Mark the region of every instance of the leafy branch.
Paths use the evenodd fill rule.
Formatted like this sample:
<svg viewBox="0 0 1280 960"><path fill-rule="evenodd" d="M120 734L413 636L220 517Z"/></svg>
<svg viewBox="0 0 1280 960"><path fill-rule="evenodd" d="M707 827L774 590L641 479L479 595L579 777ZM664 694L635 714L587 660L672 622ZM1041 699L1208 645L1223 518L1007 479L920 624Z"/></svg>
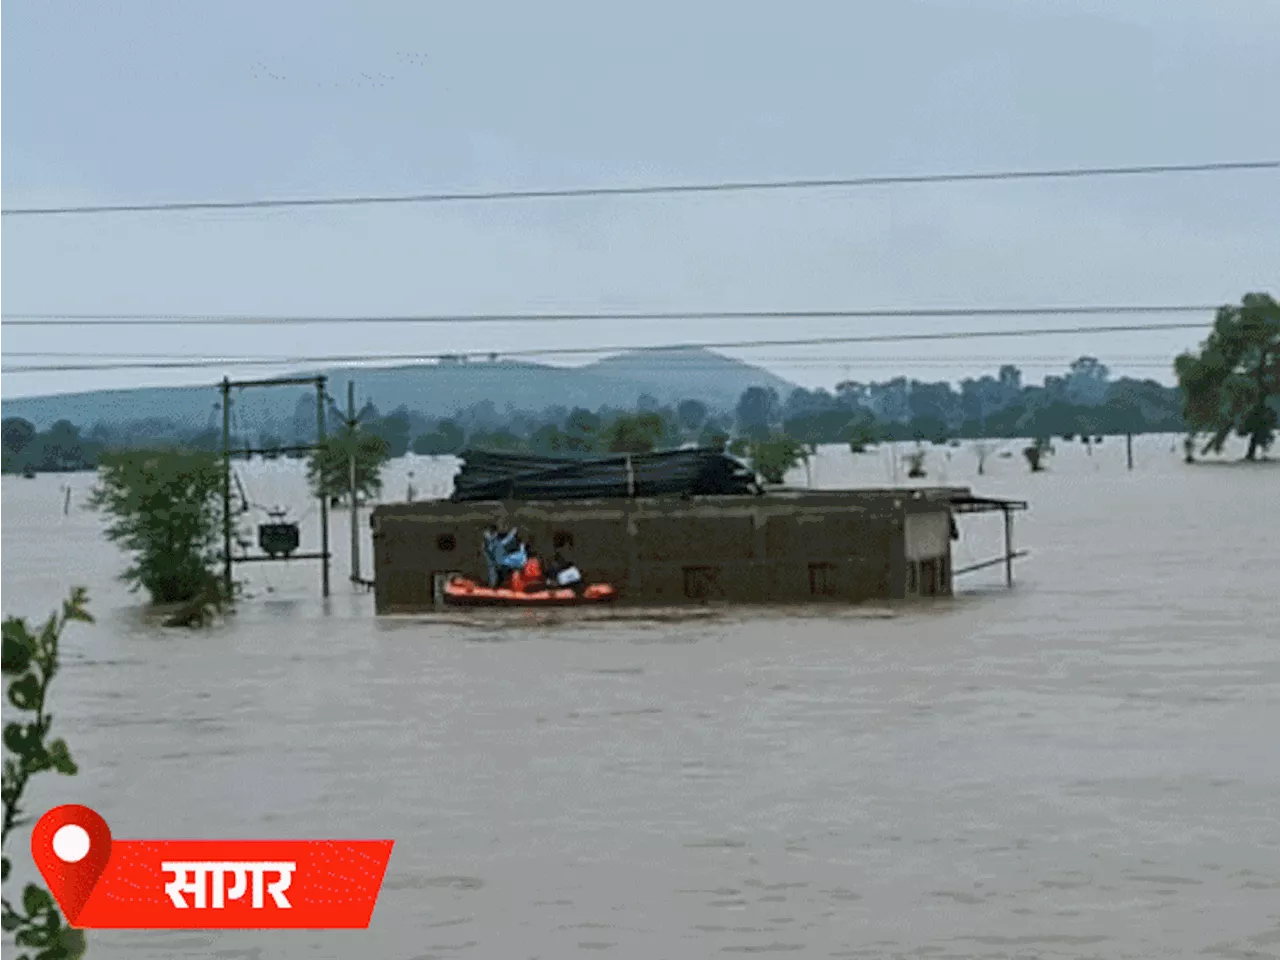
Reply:
<svg viewBox="0 0 1280 960"><path fill-rule="evenodd" d="M4 756L2 789L4 812L2 841L6 852L10 831L27 823L20 801L33 775L52 770L64 775L73 775L78 771L64 739L47 740L53 720L47 708L48 689L59 668L59 640L68 622L94 622L86 609L87 593L83 588L75 588L60 610L51 615L40 629L33 632L24 619L9 617L3 621L3 675L8 678L7 701L25 716L24 720L6 722L3 729ZM16 946L36 948L36 954L22 954L17 960L73 960L83 955L86 944L82 932L63 925L61 915L50 893L34 884L25 885L20 911L4 898L2 904L4 933L13 933ZM3 856L3 881L8 882L12 862Z"/></svg>

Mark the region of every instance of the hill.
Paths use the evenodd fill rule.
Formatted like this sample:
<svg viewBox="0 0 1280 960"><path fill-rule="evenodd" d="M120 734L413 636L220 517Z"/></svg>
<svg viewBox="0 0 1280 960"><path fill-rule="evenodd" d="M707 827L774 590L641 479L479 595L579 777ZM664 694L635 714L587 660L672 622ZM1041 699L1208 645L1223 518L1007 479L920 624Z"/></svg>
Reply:
<svg viewBox="0 0 1280 960"><path fill-rule="evenodd" d="M377 368L340 368L296 373L324 372L330 379L329 393L343 406L348 380L353 380L361 403L371 399L384 413L401 406L429 417L443 417L488 399L499 409L540 410L552 405L633 408L641 394L651 394L666 404L693 397L716 409L731 409L742 391L755 384L773 386L784 396L795 386L764 370L703 350L669 349L635 351L576 369L510 361L456 362ZM202 386L98 391L6 400L1 405L4 418L21 417L43 430L62 418L87 428L98 423L114 425L152 419L173 421L199 428L211 428L221 423L216 408L220 393L214 381ZM305 387L243 390L235 407L238 429L269 429L273 424L291 421L299 401L314 395Z"/></svg>
<svg viewBox="0 0 1280 960"><path fill-rule="evenodd" d="M772 387L784 401L796 385L766 370L706 349L677 347L636 350L597 361L583 368L595 376L649 384L648 392L665 403L677 403L688 396L699 399L714 409L732 410L744 390L752 386Z"/></svg>

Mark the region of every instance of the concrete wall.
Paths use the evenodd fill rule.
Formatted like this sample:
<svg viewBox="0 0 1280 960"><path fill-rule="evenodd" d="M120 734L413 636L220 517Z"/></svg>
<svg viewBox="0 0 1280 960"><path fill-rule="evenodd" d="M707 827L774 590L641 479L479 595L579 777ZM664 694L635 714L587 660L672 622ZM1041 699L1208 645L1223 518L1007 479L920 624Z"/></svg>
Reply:
<svg viewBox="0 0 1280 960"><path fill-rule="evenodd" d="M456 572L481 580L486 572L480 546L486 525L518 526L524 539L540 554L549 555L558 547L582 569L586 580L614 583L623 602L669 604L711 601L754 602L862 601L911 595L910 583L921 584L920 563L933 559L935 571L946 571L931 593L950 593L949 497L960 489L919 491L893 490L775 493L759 497L653 498L622 500L457 503L427 502L379 506L373 513L376 606L379 613L416 612L431 608L435 575Z"/></svg>

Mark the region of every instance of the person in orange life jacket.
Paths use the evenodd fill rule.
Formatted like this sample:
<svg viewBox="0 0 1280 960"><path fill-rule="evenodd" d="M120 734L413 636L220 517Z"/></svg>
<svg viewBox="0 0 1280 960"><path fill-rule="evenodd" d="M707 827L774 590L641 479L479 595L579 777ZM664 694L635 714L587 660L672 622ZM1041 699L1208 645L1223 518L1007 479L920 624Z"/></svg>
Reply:
<svg viewBox="0 0 1280 960"><path fill-rule="evenodd" d="M525 590L531 592L545 589L547 585L546 578L543 572L541 560L535 555L531 554L521 574Z"/></svg>
<svg viewBox="0 0 1280 960"><path fill-rule="evenodd" d="M531 592L546 588L546 581L541 562L537 556L531 541L526 541L524 547L527 558L522 567L513 571L511 575L510 588L518 592Z"/></svg>

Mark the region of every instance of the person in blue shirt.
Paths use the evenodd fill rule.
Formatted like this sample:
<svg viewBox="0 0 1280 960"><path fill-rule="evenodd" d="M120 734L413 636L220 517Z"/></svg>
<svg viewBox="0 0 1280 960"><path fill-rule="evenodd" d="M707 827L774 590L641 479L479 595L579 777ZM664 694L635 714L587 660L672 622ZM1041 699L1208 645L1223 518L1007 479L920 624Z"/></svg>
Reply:
<svg viewBox="0 0 1280 960"><path fill-rule="evenodd" d="M513 527L505 534L500 534L496 526L490 525L484 533L483 550L488 570L488 580L490 588L496 588L506 581L512 571L522 569L527 561L527 552L524 544L520 541L517 528Z"/></svg>

